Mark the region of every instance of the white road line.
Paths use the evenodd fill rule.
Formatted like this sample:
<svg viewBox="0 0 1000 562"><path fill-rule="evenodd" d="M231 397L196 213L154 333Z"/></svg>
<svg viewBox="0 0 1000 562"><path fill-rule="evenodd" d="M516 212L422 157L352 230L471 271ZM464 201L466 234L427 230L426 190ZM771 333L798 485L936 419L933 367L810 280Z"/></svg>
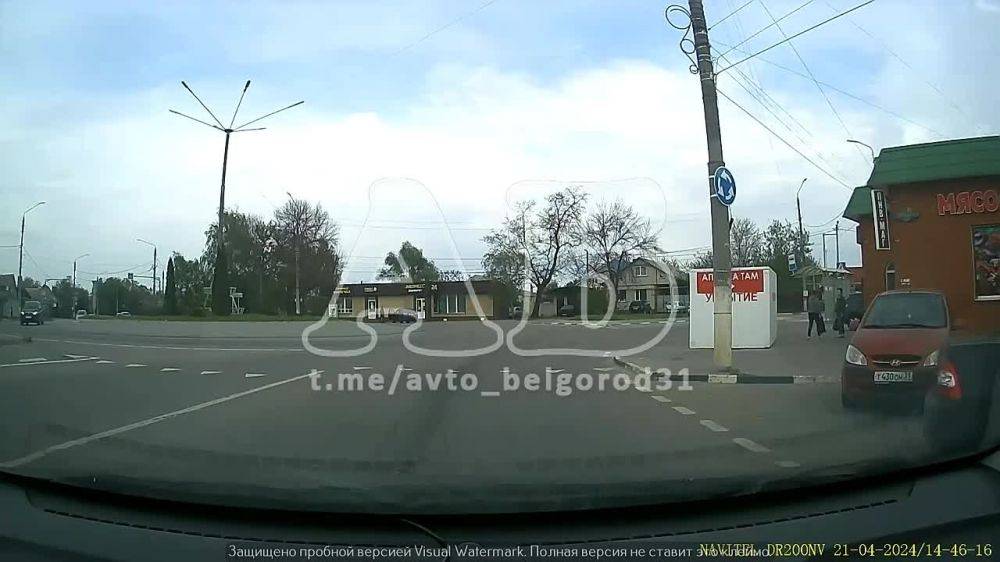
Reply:
<svg viewBox="0 0 1000 562"><path fill-rule="evenodd" d="M65 442L45 448L25 456L0 463L1 468L11 468L24 465L54 452L68 449L117 435L122 433L154 424L176 417L230 401L235 399L322 373L322 371L313 370L308 373L297 376L194 405L186 408L162 414L148 419Z"/></svg>
<svg viewBox="0 0 1000 562"><path fill-rule="evenodd" d="M770 449L751 440L750 439L738 437L739 438L733 438L733 442L742 447L752 452L759 453L766 453L770 452Z"/></svg>
<svg viewBox="0 0 1000 562"><path fill-rule="evenodd" d="M703 419L705 420L700 420L700 424L714 432L725 432L729 431L727 428L710 419Z"/></svg>
<svg viewBox="0 0 1000 562"><path fill-rule="evenodd" d="M159 371L162 372L173 372L180 371L180 369L178 368L163 368Z"/></svg>
<svg viewBox="0 0 1000 562"><path fill-rule="evenodd" d="M68 363L71 363L94 360L98 357L84 357L86 358L74 359L70 359L46 361L37 361L24 363L0 364L0 368L19 367L23 367L39 365L44 365Z"/></svg>
<svg viewBox="0 0 1000 562"><path fill-rule="evenodd" d="M650 397L655 400L662 403L670 403L671 399L661 395L651 395Z"/></svg>
<svg viewBox="0 0 1000 562"><path fill-rule="evenodd" d="M41 361L45 361L48 360L44 357L35 357L37 358L32 358L18 359L19 363L28 363ZM74 357L75 359L79 359L79 357Z"/></svg>
<svg viewBox="0 0 1000 562"><path fill-rule="evenodd" d="M88 357L84 355L64 354L64 357L72 359L80 359L86 357Z"/></svg>
<svg viewBox="0 0 1000 562"><path fill-rule="evenodd" d="M696 413L696 412L692 410L682 406L674 406L673 409L679 413L683 415L692 415Z"/></svg>
<svg viewBox="0 0 1000 562"><path fill-rule="evenodd" d="M775 462L776 465L781 467L788 468L796 468L802 466L795 461L789 460L781 460Z"/></svg>
<svg viewBox="0 0 1000 562"><path fill-rule="evenodd" d="M361 370L370 370L373 368L369 366L354 366L354 370L356 371Z"/></svg>
<svg viewBox="0 0 1000 562"><path fill-rule="evenodd" d="M605 372L615 370L615 367L596 367L592 370L603 372Z"/></svg>
<svg viewBox="0 0 1000 562"><path fill-rule="evenodd" d="M500 396L500 392L498 391L481 391L480 393L482 397L498 397Z"/></svg>
<svg viewBox="0 0 1000 562"><path fill-rule="evenodd" d="M98 364L113 364L114 362L115 361L105 360L101 359L103 360L99 360L95 362Z"/></svg>
<svg viewBox="0 0 1000 562"><path fill-rule="evenodd" d="M207 370L205 371L201 371L200 374L203 375L211 375L218 374L221 372L219 371L215 371Z"/></svg>
<svg viewBox="0 0 1000 562"><path fill-rule="evenodd" d="M564 371L563 369L557 369L547 368L547 371L554 374L560 373Z"/></svg>
<svg viewBox="0 0 1000 562"><path fill-rule="evenodd" d="M254 378L267 376L267 374L265 373L245 373L245 378Z"/></svg>
<svg viewBox="0 0 1000 562"><path fill-rule="evenodd" d="M128 364L127 363L126 368L138 368L144 367L148 366L145 364L139 364L131 363L133 364Z"/></svg>
<svg viewBox="0 0 1000 562"><path fill-rule="evenodd" d="M175 346L166 346L139 344L126 344L73 340L66 340L43 338L34 338L35 341L103 346L142 349L154 349L188 351L209 351L232 352L299 352L306 351L302 348L223 348L201 347Z"/></svg>

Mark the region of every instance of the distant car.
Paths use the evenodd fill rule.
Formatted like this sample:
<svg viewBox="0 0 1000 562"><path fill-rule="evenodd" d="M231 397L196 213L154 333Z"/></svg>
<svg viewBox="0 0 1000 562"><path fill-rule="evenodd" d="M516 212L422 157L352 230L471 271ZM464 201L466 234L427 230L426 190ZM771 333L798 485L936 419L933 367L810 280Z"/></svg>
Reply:
<svg viewBox="0 0 1000 562"><path fill-rule="evenodd" d="M841 391L842 405L846 408L857 408L865 403L898 401L908 404L916 409L922 408L925 393L938 382L939 366L944 358L950 330L950 319L945 297L941 292L896 290L882 293L875 298L861 320L858 329L847 348L841 379Z"/></svg>
<svg viewBox="0 0 1000 562"><path fill-rule="evenodd" d="M650 305L647 301L633 301L629 304L628 311L631 313L651 313L652 309Z"/></svg>
<svg viewBox="0 0 1000 562"><path fill-rule="evenodd" d="M398 309L387 314L387 318L390 322L409 323L416 322L418 318L416 312L412 310L402 309Z"/></svg>
<svg viewBox="0 0 1000 562"><path fill-rule="evenodd" d="M558 312L558 316L562 316L566 317L575 316L576 314L576 309L575 305L571 304L566 304L559 308Z"/></svg>
<svg viewBox="0 0 1000 562"><path fill-rule="evenodd" d="M676 308L676 314L686 314L689 312L689 308L687 304L683 303L677 303ZM674 304L668 302L665 306L665 310L669 313L674 308Z"/></svg>
<svg viewBox="0 0 1000 562"><path fill-rule="evenodd" d="M40 325L44 324L44 309L40 302L36 301L26 301L23 306L20 315L20 324L23 325L33 324Z"/></svg>
<svg viewBox="0 0 1000 562"><path fill-rule="evenodd" d="M862 293L856 292L847 296L846 301L846 315L848 322L853 319L860 319L865 313Z"/></svg>
<svg viewBox="0 0 1000 562"><path fill-rule="evenodd" d="M121 317L129 317L131 316L130 312L126 311L121 311L117 313L116 316Z"/></svg>
<svg viewBox="0 0 1000 562"><path fill-rule="evenodd" d="M522 316L523 312L523 310L521 306L514 306L511 310L511 317L514 318L518 318Z"/></svg>

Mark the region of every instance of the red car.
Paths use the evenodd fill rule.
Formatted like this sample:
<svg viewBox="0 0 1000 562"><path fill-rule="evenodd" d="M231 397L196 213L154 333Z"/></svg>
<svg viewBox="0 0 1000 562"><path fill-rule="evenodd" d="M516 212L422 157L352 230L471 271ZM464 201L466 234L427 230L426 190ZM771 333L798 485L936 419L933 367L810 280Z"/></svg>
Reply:
<svg viewBox="0 0 1000 562"><path fill-rule="evenodd" d="M944 360L950 331L950 319L946 299L940 292L897 290L878 294L863 316L847 350L842 371L842 403L845 408L856 408L864 403L898 401L920 409L928 390L937 384L940 362Z"/></svg>

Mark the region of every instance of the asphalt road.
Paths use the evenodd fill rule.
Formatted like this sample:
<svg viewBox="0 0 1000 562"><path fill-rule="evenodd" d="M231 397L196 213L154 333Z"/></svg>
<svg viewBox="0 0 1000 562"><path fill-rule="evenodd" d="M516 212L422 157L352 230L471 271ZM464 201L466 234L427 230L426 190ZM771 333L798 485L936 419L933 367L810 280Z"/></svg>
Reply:
<svg viewBox="0 0 1000 562"><path fill-rule="evenodd" d="M407 349L403 341L440 354L497 345L497 333L479 321L428 323L408 334L397 324L372 325L378 340L371 351L351 357L325 357L303 349L302 332L308 323L154 322L131 320L53 321L36 328L0 322L0 469L90 486L173 497L188 493L210 501L286 502L396 511L550 509L688 497L720 491L753 491L776 483L852 474L856 466L885 461L922 462L930 452L921 437L919 418L895 413L845 411L840 406L838 373L845 340L806 340L798 318L782 318L776 348L744 353L746 361L774 374L805 370L830 375L811 384L676 384L669 388L637 389L635 376L612 361L611 350L637 346L659 334L665 325L656 321L621 323L595 330L563 321L533 321L511 339L515 349L576 348L596 351L590 356L522 356L505 346L478 356L430 356ZM670 361L676 367L704 365L704 351L686 351L686 323L680 322L654 347L635 356L650 361ZM341 352L364 348L372 339L351 322L333 321L314 332L308 340L316 349ZM578 388L570 378L559 393L545 388L547 370L552 381L588 372L593 388ZM524 388L527 373L538 373L538 391ZM509 334L517 323L501 320L498 328ZM365 384L364 390L346 388L351 382ZM455 371L450 390L447 371Z"/></svg>

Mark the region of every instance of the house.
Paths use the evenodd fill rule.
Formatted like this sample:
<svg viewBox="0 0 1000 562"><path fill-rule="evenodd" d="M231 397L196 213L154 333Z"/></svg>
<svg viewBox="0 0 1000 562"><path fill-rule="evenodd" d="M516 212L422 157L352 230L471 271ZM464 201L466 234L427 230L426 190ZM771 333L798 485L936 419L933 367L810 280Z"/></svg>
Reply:
<svg viewBox="0 0 1000 562"><path fill-rule="evenodd" d="M35 288L27 287L24 290L26 300L31 300L40 302L43 306L44 309L51 311L56 307L57 301L50 287L45 285Z"/></svg>
<svg viewBox="0 0 1000 562"><path fill-rule="evenodd" d="M869 304L878 293L894 289L932 289L945 293L953 322L971 331L1000 333L1000 170L1000 136L987 136L885 148L880 151L867 184L855 189L842 215L858 223L857 240L861 246L864 301Z"/></svg>
<svg viewBox="0 0 1000 562"><path fill-rule="evenodd" d="M17 292L16 279L14 274L2 274L0 277L0 317L14 318L17 314Z"/></svg>
<svg viewBox="0 0 1000 562"><path fill-rule="evenodd" d="M639 301L648 303L654 312L667 312L671 298L670 273L660 267L650 259L644 258L637 258L629 262L618 264L613 263L612 267L619 267L620 277L617 289L616 310L627 310L631 302ZM684 306L689 305L688 283L688 276L682 272L673 272L677 293L676 298Z"/></svg>
<svg viewBox="0 0 1000 562"><path fill-rule="evenodd" d="M449 318L453 319L478 318L479 314L472 299L477 302L485 318L504 318L507 312L507 303L497 296L496 283L491 280L468 281L473 291L471 296L464 281L440 281L415 283L397 282L362 283L345 284L338 287L336 305L330 309L330 316L355 318L364 310L368 319L382 318L400 309L416 311L421 318L428 319Z"/></svg>

